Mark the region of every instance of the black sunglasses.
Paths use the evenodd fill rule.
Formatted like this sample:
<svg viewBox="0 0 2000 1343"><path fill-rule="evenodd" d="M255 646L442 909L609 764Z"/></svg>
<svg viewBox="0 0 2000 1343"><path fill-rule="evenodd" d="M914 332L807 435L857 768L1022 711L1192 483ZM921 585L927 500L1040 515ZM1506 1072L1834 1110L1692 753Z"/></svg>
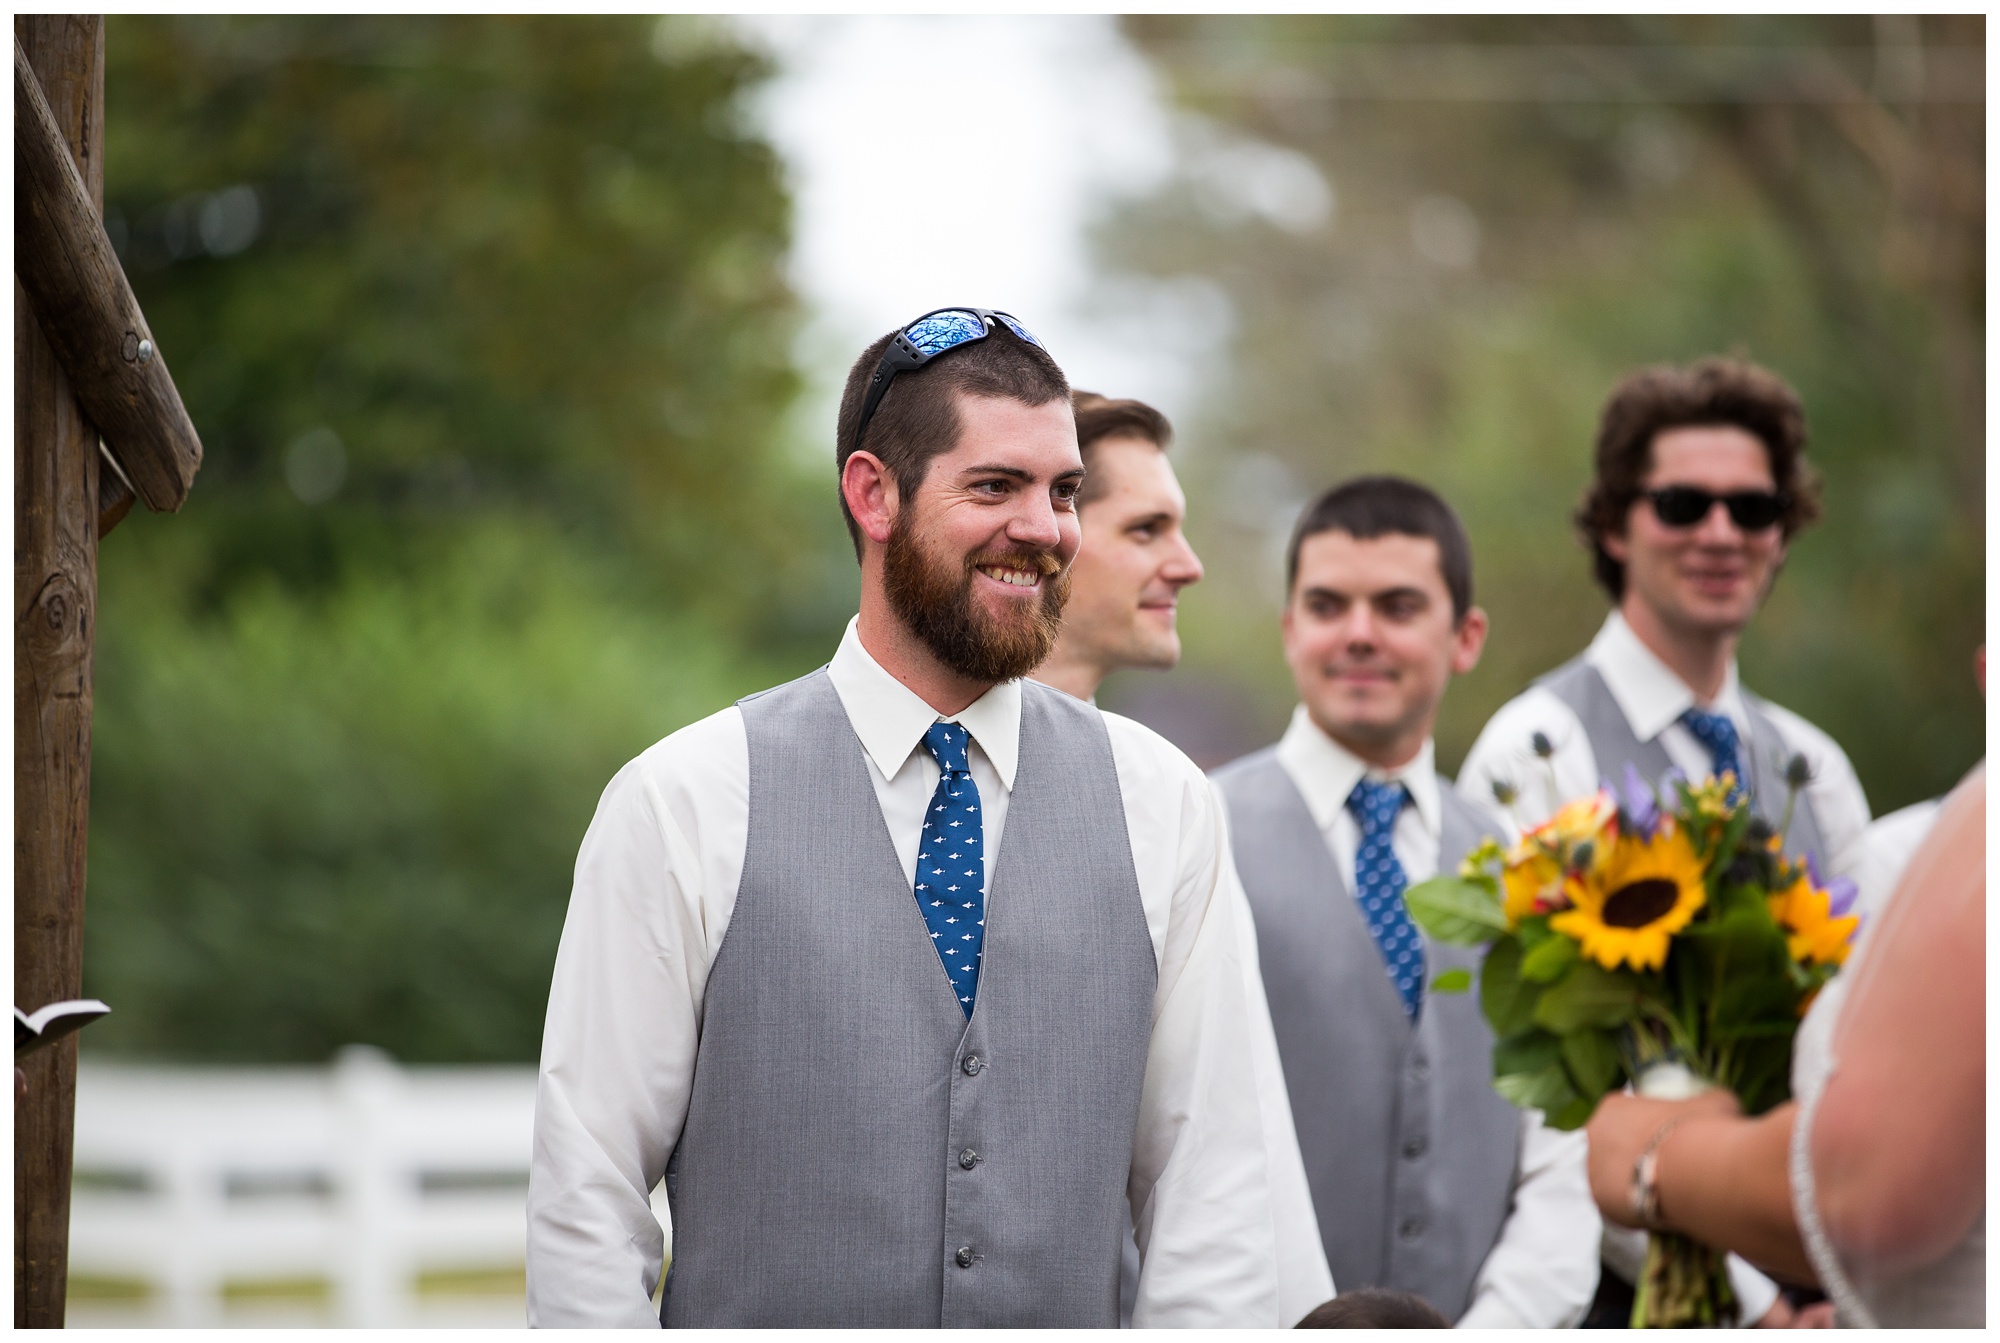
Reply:
<svg viewBox="0 0 2000 1343"><path fill-rule="evenodd" d="M1762 531L1780 522L1790 505L1790 497L1783 492L1751 491L1717 494L1694 486L1673 485L1643 493L1661 524L1676 528L1692 527L1705 519L1718 501L1724 504L1734 525L1744 532Z"/></svg>
<svg viewBox="0 0 2000 1343"><path fill-rule="evenodd" d="M996 322L1004 324L1014 336L1031 345L1042 345L1014 316L995 310L968 307L939 309L917 318L899 331L884 352L873 375L858 418L852 448L858 451L867 427L894 377L900 372L914 371L945 352L987 338Z"/></svg>

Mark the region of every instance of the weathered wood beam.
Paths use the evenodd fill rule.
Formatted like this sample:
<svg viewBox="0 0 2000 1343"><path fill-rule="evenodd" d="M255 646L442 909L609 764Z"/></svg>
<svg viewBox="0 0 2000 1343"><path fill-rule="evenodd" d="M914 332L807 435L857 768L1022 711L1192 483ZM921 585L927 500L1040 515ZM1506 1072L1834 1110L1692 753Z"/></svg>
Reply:
<svg viewBox="0 0 2000 1343"><path fill-rule="evenodd" d="M75 393L141 501L154 511L175 511L183 504L202 459L202 447L130 286L17 31L15 70L16 274Z"/></svg>
<svg viewBox="0 0 2000 1343"><path fill-rule="evenodd" d="M97 429L86 417L50 340L55 323L38 318L22 290L18 252L15 303L15 429L14 1002L29 1009L81 996L83 911L89 793L100 456ZM15 1323L17 1327L61 1327L65 1310L76 1050L74 1035L24 1060L25 1089L14 1107ZM40 112L62 137L57 142L72 181L93 213L102 189L104 55L102 19L94 16L16 16L17 91L25 50ZM24 160L17 98L17 173Z"/></svg>

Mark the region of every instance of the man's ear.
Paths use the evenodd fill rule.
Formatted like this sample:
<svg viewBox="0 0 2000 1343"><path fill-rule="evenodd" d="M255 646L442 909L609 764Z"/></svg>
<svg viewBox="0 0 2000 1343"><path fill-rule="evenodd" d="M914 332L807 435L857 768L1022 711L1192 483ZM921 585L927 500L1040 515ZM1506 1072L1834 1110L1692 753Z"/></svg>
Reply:
<svg viewBox="0 0 2000 1343"><path fill-rule="evenodd" d="M1629 509L1628 519L1622 521L1617 529L1605 528L1599 534L1599 545L1610 558L1621 565L1629 563L1629 547L1624 527L1629 526Z"/></svg>
<svg viewBox="0 0 2000 1343"><path fill-rule="evenodd" d="M1486 613L1479 606L1471 606L1466 612L1453 632L1454 641L1450 666L1453 675L1463 675L1474 669L1479 662L1489 629L1489 621Z"/></svg>
<svg viewBox="0 0 2000 1343"><path fill-rule="evenodd" d="M895 476L874 454L864 451L854 451L843 465L840 483L842 494L849 511L863 535L876 546L886 545L895 522L900 502Z"/></svg>

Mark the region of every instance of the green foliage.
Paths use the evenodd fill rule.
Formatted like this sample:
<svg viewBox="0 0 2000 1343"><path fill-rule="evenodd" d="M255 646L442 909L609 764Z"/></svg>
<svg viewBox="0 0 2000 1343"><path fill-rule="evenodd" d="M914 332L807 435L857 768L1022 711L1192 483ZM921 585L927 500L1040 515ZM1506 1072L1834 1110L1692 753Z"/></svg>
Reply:
<svg viewBox="0 0 2000 1343"><path fill-rule="evenodd" d="M1482 963L1480 976L1481 1010L1497 1035L1506 1038L1531 1030L1539 989L1520 974L1523 957L1520 938L1506 937L1494 942Z"/></svg>
<svg viewBox="0 0 2000 1343"><path fill-rule="evenodd" d="M1432 992L1445 993L1458 993L1467 991L1472 986L1473 980L1472 972L1464 967L1457 967L1442 972L1433 979L1430 986Z"/></svg>
<svg viewBox="0 0 2000 1343"><path fill-rule="evenodd" d="M117 1008L88 1049L201 1058L311 1060L358 1040L415 1060L532 1060L576 851L600 791L616 769L662 735L821 659L851 608L852 566L821 476L802 476L781 441L797 382L790 358L796 315L784 278L790 210L773 150L744 130L738 102L767 72L710 21L681 17L112 17L107 28L107 223L208 452L184 513L129 519L102 545L85 987Z"/></svg>
<svg viewBox="0 0 2000 1343"><path fill-rule="evenodd" d="M1413 920L1434 937L1445 942L1466 945L1483 945L1508 929L1495 884L1490 878L1463 878L1442 876L1418 884L1405 892L1405 902Z"/></svg>
<svg viewBox="0 0 2000 1343"><path fill-rule="evenodd" d="M790 213L773 150L741 129L736 105L765 67L691 18L345 16L322 18L112 18L107 35L107 222L207 448L191 508L177 523L216 537L204 598L270 573L296 590L336 581L350 556L393 551L431 527L491 509L524 509L553 518L566 534L625 551L673 605L700 600L720 616L757 606L777 574L820 558L815 529L800 528L784 456L772 451L798 381L789 359L795 308L783 277Z"/></svg>
<svg viewBox="0 0 2000 1343"><path fill-rule="evenodd" d="M1176 458L1194 503L1188 526L1209 573L1181 602L1187 668L1242 691L1259 730L1275 737L1295 696L1276 636L1284 534L1298 504L1341 477L1384 469L1430 481L1462 514L1474 546L1477 597L1493 619L1481 666L1454 684L1438 725L1439 760L1448 772L1498 705L1585 645L1607 609L1569 522L1588 473L1597 411L1617 377L1639 365L1737 352L1776 368L1803 396L1824 492L1824 521L1794 541L1784 573L1741 648L1745 681L1825 728L1848 751L1878 813L1946 790L1982 752L1984 707L1970 671L1984 610L1984 18L1973 16L1874 21L1862 16L1173 16L1125 21L1185 105L1226 137L1248 136L1305 156L1333 188L1327 223L1292 232L1227 196L1236 167L1225 152L1106 226L1105 252L1133 272L1213 286L1230 316L1228 361ZM1923 98L1892 99L1878 78L1892 25L1930 71Z"/></svg>
<svg viewBox="0 0 2000 1343"><path fill-rule="evenodd" d="M270 583L240 590L214 619L189 619L183 574L201 564L199 533L163 529L128 542L138 559L104 587L85 988L118 1009L93 1034L92 1049L226 1059L322 1058L345 1042L370 1042L412 1060L512 1060L534 1058L574 852L605 781L640 748L772 676L741 664L709 627L616 598L606 577L577 562L533 519L491 519L436 549L436 568L421 585L363 572L307 602Z"/></svg>
<svg viewBox="0 0 2000 1343"><path fill-rule="evenodd" d="M1560 1035L1587 1028L1613 1028L1629 1022L1638 1012L1641 991L1636 976L1624 971L1608 971L1592 962L1580 959L1565 976L1542 991L1534 1012L1535 1023Z"/></svg>

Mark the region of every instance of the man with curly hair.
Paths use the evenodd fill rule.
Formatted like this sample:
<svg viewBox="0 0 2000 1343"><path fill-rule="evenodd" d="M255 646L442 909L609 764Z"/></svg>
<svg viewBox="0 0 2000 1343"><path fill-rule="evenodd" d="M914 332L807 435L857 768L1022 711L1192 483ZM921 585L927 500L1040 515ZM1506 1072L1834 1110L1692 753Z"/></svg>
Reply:
<svg viewBox="0 0 2000 1343"><path fill-rule="evenodd" d="M1673 769L1692 780L1729 772L1792 853L1808 854L1826 876L1847 871L1862 857L1869 807L1848 757L1824 731L1741 685L1736 660L1737 643L1775 583L1793 538L1818 517L1818 481L1805 459L1808 432L1797 393L1773 372L1740 360L1707 357L1690 365L1646 367L1623 378L1606 401L1596 438L1594 475L1577 512L1575 525L1614 608L1589 647L1502 707L1486 725L1460 771L1458 786L1483 804L1497 801L1518 826L1538 824L1562 804L1634 769L1655 786ZM1773 1286L1733 1260L1747 1319L1788 1311ZM1623 1269L1615 1246L1607 1242L1607 1264Z"/></svg>

